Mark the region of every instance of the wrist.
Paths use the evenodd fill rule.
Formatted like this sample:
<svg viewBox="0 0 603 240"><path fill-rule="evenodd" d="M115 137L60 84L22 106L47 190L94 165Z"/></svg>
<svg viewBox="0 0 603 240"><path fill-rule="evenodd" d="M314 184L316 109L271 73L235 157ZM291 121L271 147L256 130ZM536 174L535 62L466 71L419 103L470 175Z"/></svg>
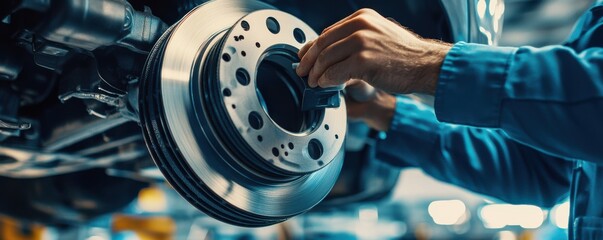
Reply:
<svg viewBox="0 0 603 240"><path fill-rule="evenodd" d="M423 57L422 56L423 61L421 65L422 78L419 79L416 93L419 93L431 95L435 95L441 68L446 57L453 45L435 40L425 40L425 48L426 50Z"/></svg>
<svg viewBox="0 0 603 240"><path fill-rule="evenodd" d="M369 107L365 110L364 120L368 125L377 130L381 131L385 131L389 130L393 117L395 113L396 104L396 100L395 96L389 94L381 91L379 91L374 99L371 103Z"/></svg>

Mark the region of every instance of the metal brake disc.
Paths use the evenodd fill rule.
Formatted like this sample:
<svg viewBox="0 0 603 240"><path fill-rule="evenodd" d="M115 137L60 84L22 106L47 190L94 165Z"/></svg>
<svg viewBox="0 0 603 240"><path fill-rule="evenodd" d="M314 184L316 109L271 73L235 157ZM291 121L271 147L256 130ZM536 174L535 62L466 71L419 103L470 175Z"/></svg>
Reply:
<svg viewBox="0 0 603 240"><path fill-rule="evenodd" d="M330 191L336 181L343 162L343 139L346 133L346 116L344 103L340 107L300 111L305 82L295 74L291 66L298 61L297 52L307 41L316 38L317 34L302 21L261 2L240 0L222 0L209 2L194 9L168 30L156 44L147 61L141 84L140 105L141 121L146 142L154 160L172 186L193 205L216 219L235 225L253 227L265 226L281 222L310 209L321 201Z"/></svg>

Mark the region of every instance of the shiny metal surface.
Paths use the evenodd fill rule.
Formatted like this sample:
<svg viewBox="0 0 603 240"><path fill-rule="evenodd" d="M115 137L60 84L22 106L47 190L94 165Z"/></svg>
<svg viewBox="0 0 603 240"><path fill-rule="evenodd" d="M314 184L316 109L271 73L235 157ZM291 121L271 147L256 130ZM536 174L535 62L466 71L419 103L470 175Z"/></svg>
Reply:
<svg viewBox="0 0 603 240"><path fill-rule="evenodd" d="M284 12L269 10L264 10L250 13L231 29L220 55L229 54L233 58L229 61L219 61L219 75L225 77L220 79L220 89L229 89L233 94L229 97L223 97L223 105L228 106L236 105L236 108L227 107L228 115L244 139L251 146L253 150L276 167L285 171L297 174L314 172L329 164L335 158L342 146L346 128L345 107L329 108L322 110L318 114L324 114L323 118L305 130L298 132L292 132L283 128L273 121L262 101L275 101L271 99L263 99L259 93L256 79L260 63L270 55L285 51L296 55L298 49L302 47L306 41L297 42L294 36L295 29L305 35L304 39L313 39L317 37L316 33L303 22ZM313 159L310 155L308 147L312 138L326 150L319 159ZM264 124L260 129L255 129L249 126L248 120L250 112L258 113ZM236 71L246 70L251 78L249 85L241 85L236 78ZM273 18L280 22L280 31L275 34L270 32L266 26L267 18ZM249 30L244 30L241 24L242 20L248 22ZM298 78L293 80L299 81L300 85L305 86L304 79ZM236 40L235 36L242 36L243 40ZM258 141L258 136L263 136L263 141ZM278 150L278 154L274 154L274 149ZM258 48L255 43L260 43ZM265 111L256 111L260 109Z"/></svg>
<svg viewBox="0 0 603 240"><path fill-rule="evenodd" d="M150 77L144 80L146 90L141 92L141 120L146 129L145 138L150 144L149 149L164 174L181 195L198 208L217 219L233 224L244 226L264 226L280 222L308 210L317 204L329 193L337 178L343 162L343 151L342 147L346 126L345 106L318 113L309 127L296 132L286 130L274 121L266 108L267 102L278 100L263 98L256 86L256 72L263 61L273 54L283 54L288 51L295 52L307 41L317 36L306 24L289 14L272 9L268 5L254 1L232 0L211 1L193 10L171 29L156 46L159 64L147 63L151 71L153 65L159 65L157 78ZM279 22L280 30L277 34L269 31L267 24L269 17ZM237 80L237 71L242 68L246 69L249 82L242 84ZM322 151L318 159L310 153L310 148L316 141L320 142ZM250 111L262 119L261 128L251 122ZM301 29L305 35L304 41L298 41L294 35L294 29Z"/></svg>

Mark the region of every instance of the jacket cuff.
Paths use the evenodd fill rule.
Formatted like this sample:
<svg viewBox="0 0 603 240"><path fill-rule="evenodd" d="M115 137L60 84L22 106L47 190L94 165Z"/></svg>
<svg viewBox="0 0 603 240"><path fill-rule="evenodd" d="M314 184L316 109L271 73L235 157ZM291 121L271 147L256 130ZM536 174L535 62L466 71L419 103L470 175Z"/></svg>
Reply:
<svg viewBox="0 0 603 240"><path fill-rule="evenodd" d="M418 166L420 161L430 157L434 152L434 147L437 146L439 124L434 114L433 109L412 99L405 97L397 97L395 113L390 124L390 127L385 136L377 142L377 158L390 164L396 166Z"/></svg>
<svg viewBox="0 0 603 240"><path fill-rule="evenodd" d="M445 59L442 66L435 95L435 111L438 121L480 127L489 127L496 128L500 126L501 103L503 98L504 88L511 59L517 49L512 47L496 47L485 45L460 42L452 47Z"/></svg>

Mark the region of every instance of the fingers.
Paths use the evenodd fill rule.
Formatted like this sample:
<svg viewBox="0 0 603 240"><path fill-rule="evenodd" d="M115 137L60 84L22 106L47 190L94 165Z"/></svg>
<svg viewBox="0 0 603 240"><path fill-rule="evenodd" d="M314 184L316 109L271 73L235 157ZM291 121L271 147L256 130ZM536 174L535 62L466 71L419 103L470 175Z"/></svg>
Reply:
<svg viewBox="0 0 603 240"><path fill-rule="evenodd" d="M348 57L355 51L360 48L363 41L359 35L355 33L329 46L322 51L319 55L312 68L309 73L308 78L310 86L316 85L320 76L331 66L346 59Z"/></svg>
<svg viewBox="0 0 603 240"><path fill-rule="evenodd" d="M316 40L312 40L310 41L301 48L298 53L298 56L300 59L303 58L303 57L314 43L315 41Z"/></svg>
<svg viewBox="0 0 603 240"><path fill-rule="evenodd" d="M351 80L346 83L347 85L345 89L346 97L358 102L367 102L373 100L377 95L378 90L367 83L363 81L355 80Z"/></svg>
<svg viewBox="0 0 603 240"><path fill-rule="evenodd" d="M310 87L320 86L321 88L325 88L340 85L345 83L349 80L355 78L359 78L356 72L357 67L354 67L357 63L353 57L348 57L348 58L331 66L321 75L316 82L309 82Z"/></svg>
<svg viewBox="0 0 603 240"><path fill-rule="evenodd" d="M344 84L346 84L346 88L351 87L355 87L360 85L369 84L363 81L364 80L356 79L351 79L349 80Z"/></svg>
<svg viewBox="0 0 603 240"><path fill-rule="evenodd" d="M351 19L363 14L378 14L377 12L371 9L365 8L358 10L352 14L341 20L324 29L321 34L323 34L327 32L337 26Z"/></svg>
<svg viewBox="0 0 603 240"><path fill-rule="evenodd" d="M349 20L346 24L342 24L336 27L324 34L319 37L310 48L306 51L301 60L297 70L298 75L303 76L308 76L310 70L315 63L318 57L324 49L328 47L334 43L339 41L345 38L362 29L370 29L376 27L371 24L372 19L365 17L359 17ZM354 51L357 49L346 49L346 51Z"/></svg>

